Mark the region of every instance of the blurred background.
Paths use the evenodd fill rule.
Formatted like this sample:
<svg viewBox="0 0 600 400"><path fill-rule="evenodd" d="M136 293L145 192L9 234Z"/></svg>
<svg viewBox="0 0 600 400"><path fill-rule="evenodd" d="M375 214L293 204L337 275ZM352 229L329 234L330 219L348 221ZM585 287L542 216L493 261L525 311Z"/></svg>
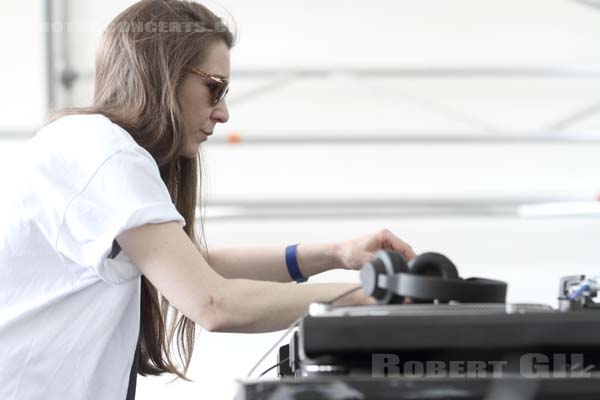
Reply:
<svg viewBox="0 0 600 400"><path fill-rule="evenodd" d="M205 186L206 236L209 247L273 244L335 242L387 227L412 245L417 252L436 251L447 254L457 265L462 276L482 276L509 281L509 301L556 304L559 276L578 273L599 274L600 209L597 197L600 192L600 0L374 0L370 1L334 0L223 0L204 2L238 31L238 44L232 51L232 86L228 99L231 120L218 128L203 150L208 179ZM49 110L90 104L92 98L95 49L104 27L133 0L47 0L27 1L7 0L0 4L0 41L4 56L0 65L0 177L5 183L24 143L43 125ZM189 376L196 382L169 382L171 377L138 379L138 398L231 399L235 392L235 379L242 377L282 333L244 335L200 332ZM312 278L312 282L337 281L358 282L358 273L334 271ZM273 354L259 370L276 362Z"/></svg>

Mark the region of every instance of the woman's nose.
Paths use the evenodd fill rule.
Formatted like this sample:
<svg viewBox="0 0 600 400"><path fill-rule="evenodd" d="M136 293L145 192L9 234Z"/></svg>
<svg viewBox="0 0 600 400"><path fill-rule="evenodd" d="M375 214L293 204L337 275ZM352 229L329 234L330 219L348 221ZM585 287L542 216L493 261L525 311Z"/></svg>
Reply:
<svg viewBox="0 0 600 400"><path fill-rule="evenodd" d="M225 98L224 100L223 98L217 105L213 111L212 115L212 119L216 122L222 123L226 123L228 121L229 117L229 113Z"/></svg>

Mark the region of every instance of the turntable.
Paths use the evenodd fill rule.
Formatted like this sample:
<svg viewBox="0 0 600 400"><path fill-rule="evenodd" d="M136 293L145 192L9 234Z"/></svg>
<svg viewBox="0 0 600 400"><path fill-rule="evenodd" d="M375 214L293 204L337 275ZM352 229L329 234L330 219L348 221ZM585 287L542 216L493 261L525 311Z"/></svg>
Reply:
<svg viewBox="0 0 600 400"><path fill-rule="evenodd" d="M398 253L379 251L373 260L361 268L361 287L380 302L377 306L341 307L323 303L313 304L295 329L289 344L279 348L278 381L249 380L241 384L238 399L411 399L418 398L451 399L517 398L530 399L597 399L600 393L600 305L594 302L599 286L596 280L576 275L562 278L559 284L559 309L540 304L505 304L506 286L504 282L479 278L461 279L453 263L441 254L427 253L408 263Z"/></svg>

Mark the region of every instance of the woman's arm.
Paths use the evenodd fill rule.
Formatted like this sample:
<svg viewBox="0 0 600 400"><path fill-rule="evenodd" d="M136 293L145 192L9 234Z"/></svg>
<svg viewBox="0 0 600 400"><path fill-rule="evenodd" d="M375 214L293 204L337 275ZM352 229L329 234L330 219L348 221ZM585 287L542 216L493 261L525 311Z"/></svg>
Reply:
<svg viewBox="0 0 600 400"><path fill-rule="evenodd" d="M117 241L125 253L140 269L145 276L172 305L185 315L209 331L234 332L265 332L284 329L306 312L310 303L318 301L329 301L334 297L356 286L355 284L315 284L301 285L258 281L243 279L226 279L212 269L177 222L157 224L149 224L123 232L117 237ZM375 304L373 299L358 291L340 301L343 305Z"/></svg>
<svg viewBox="0 0 600 400"><path fill-rule="evenodd" d="M236 247L209 249L208 254L203 252L204 257L212 268L225 278L231 279L235 278L279 282L291 282L292 280L286 266L285 255L285 248L281 246L265 246L263 247ZM344 267L340 258L339 246L335 244L310 244L300 243L297 248L297 257L299 268L303 276L308 277L333 269Z"/></svg>
<svg viewBox="0 0 600 400"><path fill-rule="evenodd" d="M297 248L297 259L299 268L305 278L335 268L358 270L371 259L376 251L382 249L388 249L400 252L409 260L416 256L411 246L396 236L386 228L381 230L358 238L337 243L323 244L299 244ZM210 249L207 254L203 253L204 258L219 274L226 278L237 278L281 282L290 282L291 280L285 261L285 248L281 246L264 247L228 248Z"/></svg>

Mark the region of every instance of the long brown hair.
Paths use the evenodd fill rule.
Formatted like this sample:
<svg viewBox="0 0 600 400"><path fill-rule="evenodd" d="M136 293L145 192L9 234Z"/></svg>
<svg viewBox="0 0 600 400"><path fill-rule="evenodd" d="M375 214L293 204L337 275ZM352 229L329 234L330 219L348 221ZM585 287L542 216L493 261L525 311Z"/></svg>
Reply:
<svg viewBox="0 0 600 400"><path fill-rule="evenodd" d="M114 19L102 35L96 57L94 101L90 107L64 109L52 114L47 122L72 114L102 114L129 132L136 142L153 156L159 167L161 176L177 209L186 221L185 232L200 249L205 248L203 221L201 217L201 240L196 236L195 212L201 189L200 155L190 159L180 156L185 142L182 113L176 97L188 67L200 64L205 59L209 46L222 39L231 50L237 39L220 18L203 5L193 2L174 0L142 0L129 7ZM194 347L195 323L177 311L146 278L142 275L141 298L140 355L139 373L144 376L172 373L185 380ZM183 372L179 371L170 354L175 337L179 358L183 364Z"/></svg>

